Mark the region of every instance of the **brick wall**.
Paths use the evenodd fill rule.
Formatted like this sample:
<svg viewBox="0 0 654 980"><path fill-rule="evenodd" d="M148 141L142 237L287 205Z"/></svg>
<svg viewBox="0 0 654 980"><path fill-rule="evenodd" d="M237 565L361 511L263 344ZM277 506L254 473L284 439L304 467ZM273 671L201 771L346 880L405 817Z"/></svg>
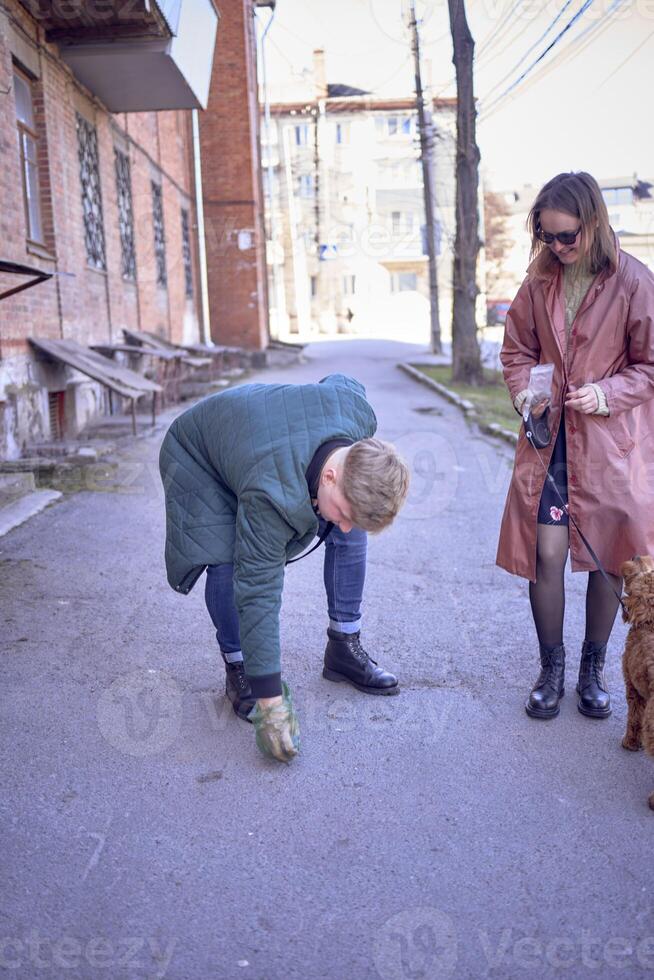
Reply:
<svg viewBox="0 0 654 980"><path fill-rule="evenodd" d="M244 346L249 349L264 349L268 339L268 306L258 124L259 118L256 75L256 51L252 0L232 0L222 3L218 45L215 52L208 107L200 119L202 174L211 330L215 343Z"/></svg>
<svg viewBox="0 0 654 980"><path fill-rule="evenodd" d="M37 23L18 2L8 2L0 13L0 88L10 92L0 97L0 151L3 178L0 182L0 257L52 271L73 273L75 277L59 276L0 303L0 412L23 382L45 381L26 339L30 336L73 339L84 345L123 340L122 327L154 331L176 342L198 342L201 310L196 248L191 248L194 287L192 300L186 297L182 249L181 208L189 211L191 238L196 234L197 222L193 196L192 147L189 111L112 115L80 85L58 55L56 46L47 44ZM15 62L25 69L31 83L39 145L40 193L45 238L40 248L28 244L16 123L13 72ZM92 268L87 261L76 122L78 111L96 128L106 256L106 272ZM129 154L134 212L137 282L131 282L122 276L114 146ZM167 287L156 284L151 180L161 183L166 237ZM72 376L68 368L47 374L47 386L64 388ZM0 286L5 289L19 281L1 275Z"/></svg>

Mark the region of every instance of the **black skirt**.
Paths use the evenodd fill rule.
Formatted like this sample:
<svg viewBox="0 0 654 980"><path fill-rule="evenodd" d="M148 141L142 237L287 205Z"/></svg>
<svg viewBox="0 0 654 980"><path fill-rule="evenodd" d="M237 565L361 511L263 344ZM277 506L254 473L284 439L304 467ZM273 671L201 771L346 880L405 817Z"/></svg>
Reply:
<svg viewBox="0 0 654 980"><path fill-rule="evenodd" d="M538 513L538 524L568 526L569 522L568 516L564 509L561 497L567 506L568 500L567 457L565 427L565 419L563 414L557 435L548 471L555 481L559 494L556 493L549 480L545 481L540 501Z"/></svg>

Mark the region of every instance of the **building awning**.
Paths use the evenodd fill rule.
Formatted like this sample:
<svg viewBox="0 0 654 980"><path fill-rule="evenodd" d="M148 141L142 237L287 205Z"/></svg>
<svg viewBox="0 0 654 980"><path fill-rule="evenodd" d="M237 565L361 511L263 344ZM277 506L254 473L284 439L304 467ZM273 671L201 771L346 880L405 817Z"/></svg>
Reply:
<svg viewBox="0 0 654 980"><path fill-rule="evenodd" d="M114 392L131 400L132 430L136 435L136 425L135 406L136 400L144 395L152 394L152 423L155 424L156 402L156 394L162 391L161 386L137 373L71 340L55 340L33 337L29 337L29 341L35 349L48 358L72 367L108 388L110 393Z"/></svg>
<svg viewBox="0 0 654 980"><path fill-rule="evenodd" d="M68 365L97 381L123 397L136 399L144 395L162 391L158 384L98 353L83 346L72 340L54 340L35 337L29 337L30 343L49 358Z"/></svg>
<svg viewBox="0 0 654 980"><path fill-rule="evenodd" d="M51 278L53 273L46 272L36 267L0 259L0 274L4 273L13 275L30 276L30 281L14 286L7 290L0 292L0 300L8 297L12 295Z"/></svg>
<svg viewBox="0 0 654 980"><path fill-rule="evenodd" d="M207 108L215 44L220 14L214 0L104 0L100 3L62 2L36 5L46 8L38 14L33 12L34 0L20 0L30 13L39 20L47 40L58 44L60 56L76 77L113 113Z"/></svg>
<svg viewBox="0 0 654 980"><path fill-rule="evenodd" d="M0 275L5 274L24 276L30 276L30 281L0 292L0 300L1 300L40 283L48 280L55 276L75 277L74 273L67 272L59 270L48 272L37 267L2 259L0 257Z"/></svg>
<svg viewBox="0 0 654 980"><path fill-rule="evenodd" d="M191 367L196 368L207 366L211 364L211 357L202 355L197 353L189 354L188 349L183 346L177 345L157 335L147 331L136 331L123 328L123 333L129 342L132 342L152 351L175 353L183 362Z"/></svg>
<svg viewBox="0 0 654 980"><path fill-rule="evenodd" d="M65 43L95 42L99 40L130 38L166 38L172 34L159 3L152 4L149 0L130 0L129 4L121 0L103 0L101 10L99 4L79 3L40 3L36 5L32 0L19 0L29 13L38 20L48 42ZM35 12L35 5L40 9Z"/></svg>

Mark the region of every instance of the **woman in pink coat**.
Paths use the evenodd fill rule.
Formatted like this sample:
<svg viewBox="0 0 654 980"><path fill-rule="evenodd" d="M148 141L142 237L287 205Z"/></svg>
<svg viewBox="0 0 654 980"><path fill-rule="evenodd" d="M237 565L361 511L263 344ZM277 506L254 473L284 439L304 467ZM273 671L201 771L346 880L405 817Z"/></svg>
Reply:
<svg viewBox="0 0 654 980"><path fill-rule="evenodd" d="M605 718L612 712L603 672L608 641L619 601L597 568L544 472L548 468L570 513L593 548L618 594L621 590L620 563L636 554L654 554L654 276L641 262L621 250L609 224L607 210L598 185L588 173L562 173L547 183L539 193L527 219L532 238L532 259L527 275L508 312L501 358L506 383L517 411L522 410L533 365L554 364L552 397L532 408L534 416L549 411L550 443L537 454L521 427L513 474L503 515L497 558L498 565L529 580L529 596L540 647L541 673L524 707L532 718L556 717L564 690L565 649L563 644L564 570L569 550L572 571L588 571L585 632L577 688L579 710L590 717Z"/></svg>

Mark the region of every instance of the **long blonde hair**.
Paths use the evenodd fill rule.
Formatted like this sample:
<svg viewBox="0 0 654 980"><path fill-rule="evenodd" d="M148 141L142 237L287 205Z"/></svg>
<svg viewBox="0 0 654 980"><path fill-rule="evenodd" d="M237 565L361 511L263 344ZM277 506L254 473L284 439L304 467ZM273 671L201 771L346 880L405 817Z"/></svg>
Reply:
<svg viewBox="0 0 654 980"><path fill-rule="evenodd" d="M537 234L540 227L540 213L546 209L564 212L578 219L581 229L582 241L586 246L590 270L594 275L604 270L612 274L617 269L617 254L613 232L610 226L607 208L597 181L587 172L570 172L559 174L546 183L539 192L527 218L527 226L532 238L530 272L538 278L550 277L559 267L560 263L549 247L538 239Z"/></svg>

